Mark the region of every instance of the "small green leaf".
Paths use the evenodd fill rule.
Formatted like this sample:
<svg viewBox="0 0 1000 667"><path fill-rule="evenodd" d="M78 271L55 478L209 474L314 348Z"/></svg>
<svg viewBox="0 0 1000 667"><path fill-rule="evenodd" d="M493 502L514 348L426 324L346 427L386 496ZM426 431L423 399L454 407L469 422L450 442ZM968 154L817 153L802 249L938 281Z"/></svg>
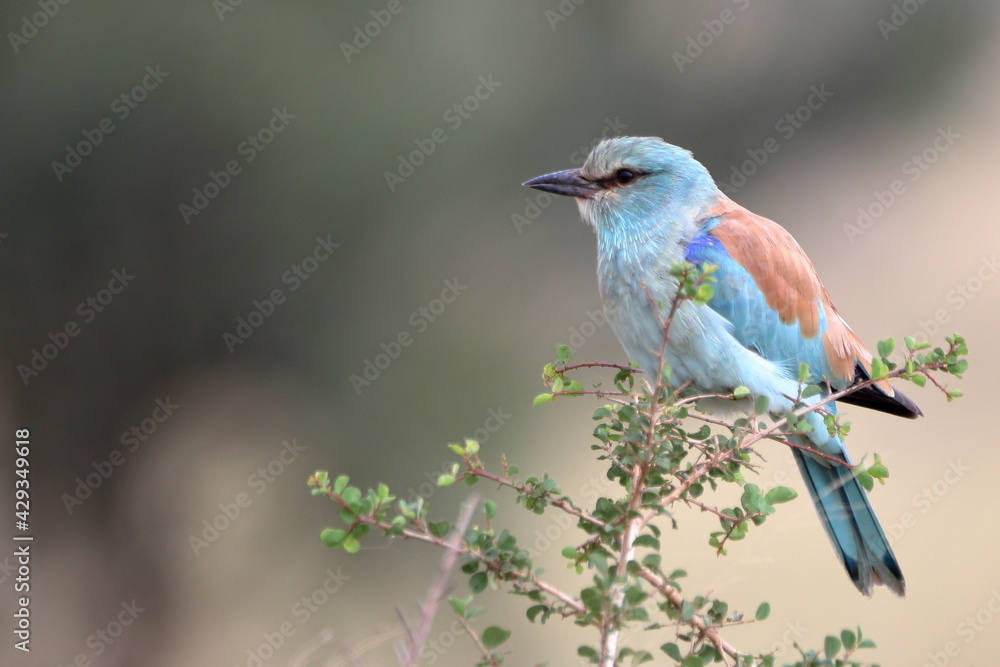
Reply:
<svg viewBox="0 0 1000 667"><path fill-rule="evenodd" d="M448 474L443 474L439 476L437 481L437 485L442 488L447 487L452 485L456 482L454 475Z"/></svg>
<svg viewBox="0 0 1000 667"><path fill-rule="evenodd" d="M765 501L771 505L789 502L797 497L797 492L792 488L778 486L771 489L765 494Z"/></svg>
<svg viewBox="0 0 1000 667"><path fill-rule="evenodd" d="M832 660L839 652L841 647L841 642L837 637L830 635L825 638L824 643L824 652L828 660Z"/></svg>
<svg viewBox="0 0 1000 667"><path fill-rule="evenodd" d="M345 475L339 475L336 479L333 485L332 492L337 495L341 495L344 489L347 485L349 481L349 477Z"/></svg>
<svg viewBox="0 0 1000 667"><path fill-rule="evenodd" d="M533 402L533 407L537 406L542 404L553 400L553 394L549 393L544 393L537 395Z"/></svg>
<svg viewBox="0 0 1000 667"><path fill-rule="evenodd" d="M871 378L874 380L884 379L888 372L888 366L879 358L873 358L871 364Z"/></svg>
<svg viewBox="0 0 1000 667"><path fill-rule="evenodd" d="M750 391L748 387L741 385L736 387L733 391L733 395L734 399L742 399L747 397L750 395Z"/></svg>
<svg viewBox="0 0 1000 667"><path fill-rule="evenodd" d="M458 444L454 443L451 443L447 445L450 450L458 456L462 456L466 453L464 448Z"/></svg>
<svg viewBox="0 0 1000 667"><path fill-rule="evenodd" d="M844 629L841 633L841 640L846 651L851 651L854 649L856 641L856 637L853 631L848 629Z"/></svg>
<svg viewBox="0 0 1000 667"><path fill-rule="evenodd" d="M473 593L480 593L487 587L488 581L488 577L486 571L474 573L470 579L470 588Z"/></svg>
<svg viewBox="0 0 1000 667"><path fill-rule="evenodd" d="M488 519L493 519L496 515L496 511L497 507L495 502L487 499L484 503L484 510L485 514Z"/></svg>
<svg viewBox="0 0 1000 667"><path fill-rule="evenodd" d="M490 626L484 630L481 639L484 646L488 649L492 649L504 643L511 635L511 631L494 626Z"/></svg>
<svg viewBox="0 0 1000 667"><path fill-rule="evenodd" d="M689 621L693 616L695 612L694 607L690 601L684 600L681 606L681 620L685 622Z"/></svg>
<svg viewBox="0 0 1000 667"><path fill-rule="evenodd" d="M360 544L358 540L353 536L348 535L343 542L343 547L346 552L351 553L355 553L360 550Z"/></svg>
<svg viewBox="0 0 1000 667"><path fill-rule="evenodd" d="M572 357L573 351L571 347L567 345L561 345L557 347L557 357L558 361L564 364L568 363Z"/></svg>
<svg viewBox="0 0 1000 667"><path fill-rule="evenodd" d="M810 373L808 364L804 362L800 362L798 369L798 381L801 383L805 383L809 379Z"/></svg>
<svg viewBox="0 0 1000 667"><path fill-rule="evenodd" d="M345 530L327 528L322 531L320 537L321 541L327 546L331 548L339 548L342 544L346 536Z"/></svg>
<svg viewBox="0 0 1000 667"><path fill-rule="evenodd" d="M912 383L920 387L925 387L926 383L926 377L922 374L915 374L910 379Z"/></svg>
<svg viewBox="0 0 1000 667"><path fill-rule="evenodd" d="M910 336L905 336L904 341L905 345L908 351L913 351L916 347L916 342L914 338Z"/></svg>
<svg viewBox="0 0 1000 667"><path fill-rule="evenodd" d="M660 649L665 653L672 659L676 661L680 662L682 658L680 651L678 647L675 643L669 642L660 646Z"/></svg>
<svg viewBox="0 0 1000 667"><path fill-rule="evenodd" d="M453 597L448 598L449 603L457 615L464 617L467 604L473 600L471 596L466 599L461 599Z"/></svg>
<svg viewBox="0 0 1000 667"><path fill-rule="evenodd" d="M575 560L579 555L575 547L569 546L565 546L561 551L562 556L569 559Z"/></svg>
<svg viewBox="0 0 1000 667"><path fill-rule="evenodd" d="M887 358L891 354L895 347L896 343L895 339L891 338L886 339L878 342L877 348L880 357Z"/></svg>
<svg viewBox="0 0 1000 667"><path fill-rule="evenodd" d="M755 414L766 414L768 410L769 402L769 398L765 395L761 394L756 396L754 402Z"/></svg>
<svg viewBox="0 0 1000 667"><path fill-rule="evenodd" d="M755 619L758 621L763 621L769 616L770 612L770 606L768 602L762 602L757 609L755 615Z"/></svg>
<svg viewBox="0 0 1000 667"><path fill-rule="evenodd" d="M595 663L599 660L599 654L594 648L584 645L577 648L577 655L581 657L586 658L590 660Z"/></svg>
<svg viewBox="0 0 1000 667"><path fill-rule="evenodd" d="M439 522L428 522L427 526L430 533L437 538L444 538L448 533L450 526L447 521L441 521Z"/></svg>
<svg viewBox="0 0 1000 667"><path fill-rule="evenodd" d="M872 491L874 487L874 478L865 470L861 470L856 473L857 479L868 492Z"/></svg>
<svg viewBox="0 0 1000 667"><path fill-rule="evenodd" d="M528 608L526 613L527 617L531 622L535 622L538 615L548 610L548 606L544 604L539 604Z"/></svg>
<svg viewBox="0 0 1000 667"><path fill-rule="evenodd" d="M473 439L467 438L465 441L465 451L470 455L474 455L478 453L480 446L479 442Z"/></svg>

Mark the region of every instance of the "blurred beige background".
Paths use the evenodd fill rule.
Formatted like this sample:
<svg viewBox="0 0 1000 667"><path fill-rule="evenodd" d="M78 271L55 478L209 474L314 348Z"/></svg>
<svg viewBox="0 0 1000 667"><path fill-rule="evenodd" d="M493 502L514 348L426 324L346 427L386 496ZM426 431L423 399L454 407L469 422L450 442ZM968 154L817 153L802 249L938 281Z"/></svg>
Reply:
<svg viewBox="0 0 1000 667"><path fill-rule="evenodd" d="M840 310L865 341L964 332L973 351L963 399L948 405L935 391L910 389L927 416L915 423L851 409L853 453L880 452L893 476L872 498L907 575L908 599L859 597L834 558L812 508L801 498L718 559L706 544L713 521L691 512L665 538L665 561L690 570L686 593L711 591L750 613L765 599L774 609L770 620L726 633L740 648L791 655L790 642L819 647L825 634L858 624L880 647L864 657L885 665L988 665L1000 647L998 540L991 524L998 463L993 417L1000 219L993 201L1000 150L1000 10L994 2L835 3L729 0L699 3L339 3L335 2L51 3L17 1L0 9L3 32L0 260L4 277L0 421L8 439L0 495L13 507L13 432L31 429L33 650L28 656L12 650L13 576L9 546L0 554L4 665L213 665L289 665L329 636L312 663L390 665L398 609L413 616L440 554L420 545L371 538L355 556L322 548L318 531L339 521L331 504L309 496L304 480L316 467L346 473L362 486L384 481L401 496L424 492L450 454L444 444L479 432L490 463L504 453L526 473L550 472L566 491L592 500L602 490L601 465L590 456L593 401L530 407L557 344L575 341L578 359L625 362L609 328L595 325L594 240L570 201L550 201L518 185L534 175L578 165L594 140L616 133L658 135L692 150L741 204L788 227L810 254ZM513 629L511 664L576 664L576 645L592 639L569 622L529 625L521 599L488 592L480 628L495 622ZM513 507L498 517L534 549L557 581L570 582L558 550L582 540L576 532ZM472 664L476 653L442 616L426 664ZM800 481L784 449L771 443L760 481ZM463 489L433 492L435 515L454 517ZM631 638L653 650L671 637L663 631ZM511 497L483 489L507 506Z"/></svg>

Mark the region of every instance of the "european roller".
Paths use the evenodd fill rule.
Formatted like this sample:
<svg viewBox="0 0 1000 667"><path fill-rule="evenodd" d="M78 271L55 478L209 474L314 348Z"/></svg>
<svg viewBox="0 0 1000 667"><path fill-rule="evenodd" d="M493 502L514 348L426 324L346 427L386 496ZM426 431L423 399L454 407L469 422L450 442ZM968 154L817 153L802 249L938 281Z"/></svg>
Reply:
<svg viewBox="0 0 1000 667"><path fill-rule="evenodd" d="M657 138L621 137L603 141L592 150L581 168L556 172L527 181L526 186L576 199L582 218L593 227L597 238L597 270L600 293L608 322L627 354L649 378L657 377L663 338L662 324L678 290L669 268L679 261L717 266L714 297L704 306L683 300L673 318L664 360L673 368L672 382L677 385L691 381L699 392L727 394L740 385L749 388L753 396L767 396L770 412L781 417L791 408L799 391L798 368L805 361L814 376L810 380L830 390L841 390L869 378L872 356L840 315L806 254L785 228L738 205L721 192L708 172L689 152ZM791 449L826 532L856 588L869 597L875 585L884 585L900 596L906 592L903 574L861 484L847 467L798 448ZM918 406L883 380L843 397L841 401L913 419L921 414ZM793 442L850 463L850 458L840 438L829 433L821 414L812 411L806 418L811 428L805 435L789 434ZM822 409L835 413L832 401ZM822 394L804 402L820 401Z"/></svg>

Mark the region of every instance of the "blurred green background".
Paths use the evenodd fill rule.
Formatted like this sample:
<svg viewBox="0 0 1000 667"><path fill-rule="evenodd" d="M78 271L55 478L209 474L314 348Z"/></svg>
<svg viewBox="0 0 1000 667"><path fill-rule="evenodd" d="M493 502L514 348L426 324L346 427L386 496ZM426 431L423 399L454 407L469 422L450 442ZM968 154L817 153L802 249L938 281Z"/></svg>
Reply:
<svg viewBox="0 0 1000 667"><path fill-rule="evenodd" d="M4 277L0 419L8 441L0 492L12 508L14 429L31 429L33 651L14 652L12 547L2 557L3 665L189 665L310 664L391 665L399 612L412 620L441 554L420 545L371 538L358 556L322 548L318 531L338 521L332 504L310 497L304 480L316 467L346 473L363 486L384 480L399 496L428 495L438 517L454 517L464 490L433 491L427 483L450 457L444 443L477 434L492 464L504 453L527 473L550 472L566 492L590 501L608 489L590 452L593 402L580 400L530 407L557 344L572 343L578 360L626 361L609 328L600 324L592 236L571 204L519 186L530 176L578 165L596 139L617 134L657 135L692 150L741 204L786 226L809 252L841 312L870 347L881 337L967 335L973 351L963 399L949 406L934 390L910 390L927 416L914 423L852 409L854 458L878 450L893 475L872 497L907 576L908 599L860 597L835 560L811 506L799 499L721 559L706 544L713 521L691 512L665 539L665 561L690 570L686 593L711 592L750 612L768 599L771 619L727 633L734 645L791 659L791 642L819 647L825 634L858 624L880 647L867 658L888 665L989 664L1000 647L998 539L990 524L998 456L990 413L997 359L999 215L993 200L1000 149L1000 9L995 2L821 2L726 0L696 3L322 2L18 2L3 4L2 113L0 260ZM488 592L482 622L513 628L511 664L576 664L576 645L592 639L568 621L529 626L523 599ZM558 550L583 540L575 530L512 507L499 518L530 545L558 582L571 582ZM472 664L476 652L441 616L425 664ZM785 449L771 443L760 481L801 484ZM653 650L673 635L660 631L629 638ZM466 582L455 576L453 594L465 595ZM509 506L511 497L482 489Z"/></svg>

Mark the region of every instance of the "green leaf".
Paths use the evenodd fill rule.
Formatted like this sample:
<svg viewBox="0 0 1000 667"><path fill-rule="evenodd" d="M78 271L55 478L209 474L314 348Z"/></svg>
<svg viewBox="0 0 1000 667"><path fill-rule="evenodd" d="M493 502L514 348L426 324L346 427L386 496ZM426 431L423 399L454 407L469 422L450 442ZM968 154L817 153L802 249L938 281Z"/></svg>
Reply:
<svg viewBox="0 0 1000 667"><path fill-rule="evenodd" d="M839 652L841 647L841 642L837 637L830 635L825 638L824 643L824 652L828 660L832 660Z"/></svg>
<svg viewBox="0 0 1000 667"><path fill-rule="evenodd" d="M914 374L910 379L912 383L920 387L925 387L926 383L926 376L919 374Z"/></svg>
<svg viewBox="0 0 1000 667"><path fill-rule="evenodd" d="M675 643L669 642L660 646L660 649L675 661L680 662L682 658L680 651L678 647Z"/></svg>
<svg viewBox="0 0 1000 667"><path fill-rule="evenodd" d="M579 555L575 547L571 546L565 546L561 551L562 556L568 559L575 560Z"/></svg>
<svg viewBox="0 0 1000 667"><path fill-rule="evenodd" d="M681 620L685 622L689 621L693 616L695 612L694 607L690 601L684 600L681 606Z"/></svg>
<svg viewBox="0 0 1000 667"><path fill-rule="evenodd" d="M758 414L766 414L768 410L769 402L769 398L765 395L762 394L755 397L754 403L755 413Z"/></svg>
<svg viewBox="0 0 1000 667"><path fill-rule="evenodd" d="M768 602L762 602L757 609L755 615L755 619L758 621L763 621L769 616L770 612L770 606Z"/></svg>
<svg viewBox="0 0 1000 667"><path fill-rule="evenodd" d="M888 366L879 358L873 358L871 364L871 378L874 380L884 379L888 372Z"/></svg>
<svg viewBox="0 0 1000 667"><path fill-rule="evenodd" d="M448 474L441 474L437 481L437 485L442 488L450 486L454 484L456 480L454 475Z"/></svg>
<svg viewBox="0 0 1000 667"><path fill-rule="evenodd" d="M853 631L848 629L844 629L841 633L841 640L846 651L851 651L854 649L856 641L856 637Z"/></svg>
<svg viewBox="0 0 1000 667"><path fill-rule="evenodd" d="M544 604L539 604L528 608L526 613L528 620L534 623L538 615L548 610L548 606Z"/></svg>
<svg viewBox="0 0 1000 667"><path fill-rule="evenodd" d="M343 547L347 553L355 553L360 550L360 544L358 540L353 536L348 535L343 542Z"/></svg>
<svg viewBox="0 0 1000 667"><path fill-rule="evenodd" d="M588 659L595 663L600 660L598 652L594 648L584 645L577 648L577 655Z"/></svg>
<svg viewBox="0 0 1000 667"><path fill-rule="evenodd" d="M497 507L495 502L487 499L484 503L484 510L485 514L488 519L493 519L496 515Z"/></svg>
<svg viewBox="0 0 1000 667"><path fill-rule="evenodd" d="M464 617L467 604L472 601L473 597L471 596L466 599L461 599L453 597L448 598L449 603L457 615Z"/></svg>
<svg viewBox="0 0 1000 667"><path fill-rule="evenodd" d="M347 485L349 481L349 477L345 475L339 475L336 479L333 485L332 492L337 495L341 495L344 489Z"/></svg>
<svg viewBox="0 0 1000 667"><path fill-rule="evenodd" d="M810 373L808 364L804 362L800 362L798 369L798 381L801 383L805 383L809 379Z"/></svg>
<svg viewBox="0 0 1000 667"><path fill-rule="evenodd" d="M345 502L351 505L357 504L361 498L361 491L356 487L346 487L341 495Z"/></svg>
<svg viewBox="0 0 1000 667"><path fill-rule="evenodd" d="M544 393L537 395L533 402L533 407L540 405L547 402L552 401L553 397L552 393Z"/></svg>
<svg viewBox="0 0 1000 667"><path fill-rule="evenodd" d="M690 655L682 660L680 664L683 667L704 667L704 660L700 656L694 655Z"/></svg>
<svg viewBox="0 0 1000 667"><path fill-rule="evenodd" d="M442 521L438 522L428 522L427 526L430 533L437 538L442 538L446 536L450 528L450 524L446 521Z"/></svg>
<svg viewBox="0 0 1000 667"><path fill-rule="evenodd" d="M788 502L796 498L798 493L793 489L786 487L779 486L771 489L766 493L764 498L767 503L773 505Z"/></svg>
<svg viewBox="0 0 1000 667"><path fill-rule="evenodd" d="M891 338L886 339L878 342L877 348L880 357L887 358L891 354L895 347L896 343L895 339Z"/></svg>
<svg viewBox="0 0 1000 667"><path fill-rule="evenodd" d="M327 546L331 548L339 548L342 544L346 536L345 530L327 528L322 531L320 537L321 541Z"/></svg>
<svg viewBox="0 0 1000 667"><path fill-rule="evenodd" d="M484 646L488 649L492 649L504 643L511 636L511 632L496 626L490 626L483 631L481 639Z"/></svg>
<svg viewBox="0 0 1000 667"><path fill-rule="evenodd" d="M910 336L905 336L904 341L905 345L908 351L913 351L916 347L916 342L914 338Z"/></svg>
<svg viewBox="0 0 1000 667"><path fill-rule="evenodd" d="M868 472L864 470L857 471L856 478L868 492L872 492L874 485L874 478Z"/></svg>
<svg viewBox="0 0 1000 667"><path fill-rule="evenodd" d="M742 399L747 397L750 395L750 391L748 387L741 385L736 387L733 391L733 395L734 399Z"/></svg>
<svg viewBox="0 0 1000 667"><path fill-rule="evenodd" d="M556 355L558 361L564 364L568 363L572 357L573 351L571 347L567 345L561 345L557 347Z"/></svg>
<svg viewBox="0 0 1000 667"><path fill-rule="evenodd" d="M478 453L480 446L479 442L477 440L466 438L465 441L465 451L470 455L474 455Z"/></svg>
<svg viewBox="0 0 1000 667"><path fill-rule="evenodd" d="M451 443L447 445L450 450L454 453L459 456L464 456L466 452L464 448L458 444L454 443Z"/></svg>
<svg viewBox="0 0 1000 667"><path fill-rule="evenodd" d="M470 588L473 593L480 593L488 586L488 578L487 573L484 571L475 573L470 579Z"/></svg>
<svg viewBox="0 0 1000 667"><path fill-rule="evenodd" d="M661 542L651 535L640 535L634 542L634 546L641 546L659 550Z"/></svg>

